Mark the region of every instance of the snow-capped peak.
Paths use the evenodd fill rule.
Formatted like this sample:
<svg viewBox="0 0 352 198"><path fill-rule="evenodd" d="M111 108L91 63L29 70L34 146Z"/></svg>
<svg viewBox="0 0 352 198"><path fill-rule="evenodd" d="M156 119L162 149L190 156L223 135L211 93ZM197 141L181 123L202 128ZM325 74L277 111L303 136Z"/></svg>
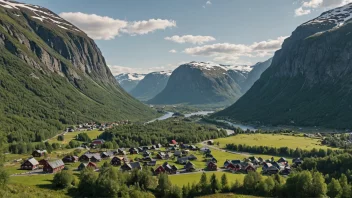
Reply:
<svg viewBox="0 0 352 198"><path fill-rule="evenodd" d="M218 64L211 62L199 62L193 61L184 65L190 65L194 67L200 68L208 70L213 70L219 68L226 70L224 71L233 70L246 73L250 72L253 68L253 67L246 65L224 65Z"/></svg>
<svg viewBox="0 0 352 198"><path fill-rule="evenodd" d="M124 81L139 81L143 79L146 75L146 74L130 73L122 73L116 76L115 77L119 83L123 82Z"/></svg>
<svg viewBox="0 0 352 198"><path fill-rule="evenodd" d="M152 73L164 75L171 76L172 72L171 70L169 71L162 71L152 72Z"/></svg>
<svg viewBox="0 0 352 198"><path fill-rule="evenodd" d="M335 26L340 26L352 18L352 3L336 8L323 13L323 14L318 17L303 24L303 25L316 24L327 22L333 23L337 25Z"/></svg>
<svg viewBox="0 0 352 198"><path fill-rule="evenodd" d="M34 5L21 3L13 1L4 0L0 0L0 6L8 9L12 9L16 10L25 9L30 10L33 14L31 17L42 22L46 21L49 22L56 24L59 28L67 30L71 30L81 32L81 31L60 17L48 10L42 7ZM16 16L20 16L18 15L16 14Z"/></svg>

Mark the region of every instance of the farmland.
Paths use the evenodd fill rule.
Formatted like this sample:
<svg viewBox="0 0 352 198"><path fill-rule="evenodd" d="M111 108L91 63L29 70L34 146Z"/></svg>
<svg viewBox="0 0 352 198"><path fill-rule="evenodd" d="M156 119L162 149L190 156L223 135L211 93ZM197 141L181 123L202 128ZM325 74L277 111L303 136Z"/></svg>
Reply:
<svg viewBox="0 0 352 198"><path fill-rule="evenodd" d="M64 140L62 141L58 141L57 138L53 138L49 140L49 143L53 143L68 144L71 140L75 139L78 134L83 133L87 133L90 139L95 139L103 132L96 129L95 130L89 131L81 131L69 132L64 135Z"/></svg>
<svg viewBox="0 0 352 198"><path fill-rule="evenodd" d="M245 144L249 146L259 146L282 147L286 147L294 149L299 148L303 149L310 150L314 148L321 149L319 148L325 149L330 148L321 144L320 139L315 139L307 137L287 135L271 134L240 134L233 136L224 138L216 139L215 142L219 142L221 148L224 148L226 144Z"/></svg>

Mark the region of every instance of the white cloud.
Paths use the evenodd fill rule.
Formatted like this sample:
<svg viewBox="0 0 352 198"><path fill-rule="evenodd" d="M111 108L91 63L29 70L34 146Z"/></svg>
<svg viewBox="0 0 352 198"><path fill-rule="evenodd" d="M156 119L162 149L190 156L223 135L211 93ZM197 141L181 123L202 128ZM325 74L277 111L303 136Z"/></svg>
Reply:
<svg viewBox="0 0 352 198"><path fill-rule="evenodd" d="M128 25L123 31L129 34L135 35L136 34L146 34L150 32L154 32L156 30L164 30L169 27L176 27L176 22L172 20L155 19L151 19L147 21L135 21L128 24Z"/></svg>
<svg viewBox="0 0 352 198"><path fill-rule="evenodd" d="M166 37L163 39L171 41L178 43L186 43L199 44L203 44L207 42L213 41L217 40L213 37L211 36L199 36L201 35L195 36L191 35L187 35L181 36L175 35L171 37Z"/></svg>
<svg viewBox="0 0 352 198"><path fill-rule="evenodd" d="M75 25L86 33L92 38L98 40L109 40L113 39L118 36L122 33L133 35L140 35L145 34L159 30L163 30L169 27L176 27L176 22L172 20L156 19L151 19L142 21L138 21L130 22L124 20L116 19L106 16L101 16L94 14L87 14L79 12L64 12L59 14L61 17Z"/></svg>
<svg viewBox="0 0 352 198"><path fill-rule="evenodd" d="M91 38L99 40L109 40L114 38L120 34L121 29L126 27L128 23L125 21L117 19L115 19L105 16L101 16L93 14L87 14L79 12L74 12L76 13L70 12L65 12L60 14L61 17L75 25L89 35Z"/></svg>
<svg viewBox="0 0 352 198"><path fill-rule="evenodd" d="M176 53L178 52L174 49L173 49L168 52L172 53Z"/></svg>
<svg viewBox="0 0 352 198"><path fill-rule="evenodd" d="M206 3L206 5L211 5L212 4L210 0L208 0Z"/></svg>
<svg viewBox="0 0 352 198"><path fill-rule="evenodd" d="M190 55L199 56L208 56L213 57L213 60L219 62L224 62L226 63L231 62L235 62L241 57L264 57L272 55L276 50L280 49L283 42L286 37L279 37L276 39L270 39L266 41L256 42L250 45L224 43L220 43L209 45L200 46L191 48L186 48L183 52Z"/></svg>
<svg viewBox="0 0 352 198"><path fill-rule="evenodd" d="M295 11L295 16L301 16L306 15L311 13L312 9L323 8L332 8L344 5L352 2L352 0L304 0L301 5L301 7L297 8Z"/></svg>
<svg viewBox="0 0 352 198"><path fill-rule="evenodd" d="M311 13L311 10L308 9L306 10L301 7L300 7L296 9L295 12L295 16L301 16L306 15Z"/></svg>

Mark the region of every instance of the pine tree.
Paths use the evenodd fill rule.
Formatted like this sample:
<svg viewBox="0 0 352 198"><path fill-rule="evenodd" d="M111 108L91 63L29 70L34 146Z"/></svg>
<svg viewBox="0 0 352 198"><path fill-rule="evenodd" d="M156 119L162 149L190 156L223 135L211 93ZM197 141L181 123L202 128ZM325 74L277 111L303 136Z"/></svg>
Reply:
<svg viewBox="0 0 352 198"><path fill-rule="evenodd" d="M327 195L332 198L339 197L342 193L342 189L340 184L339 181L333 178L329 184L328 187L328 191Z"/></svg>
<svg viewBox="0 0 352 198"><path fill-rule="evenodd" d="M225 173L224 173L221 178L222 193L223 192L228 192L229 190L229 186L227 177Z"/></svg>
<svg viewBox="0 0 352 198"><path fill-rule="evenodd" d="M217 193L218 191L219 193L220 187L221 189L220 184L217 178L216 179L216 174L215 176L214 172L210 179L210 188L212 193Z"/></svg>

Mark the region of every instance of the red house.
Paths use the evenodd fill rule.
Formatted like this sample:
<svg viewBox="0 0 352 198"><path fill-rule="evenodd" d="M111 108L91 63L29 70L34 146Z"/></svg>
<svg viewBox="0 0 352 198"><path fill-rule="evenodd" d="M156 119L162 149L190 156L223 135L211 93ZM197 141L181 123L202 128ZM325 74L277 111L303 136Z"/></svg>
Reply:
<svg viewBox="0 0 352 198"><path fill-rule="evenodd" d="M115 157L117 156L113 157L110 163L110 164L114 166L118 166L122 165L123 159L123 157Z"/></svg>
<svg viewBox="0 0 352 198"><path fill-rule="evenodd" d="M21 169L24 170L33 170L38 168L39 164L39 162L34 158L30 158L24 162L21 166Z"/></svg>
<svg viewBox="0 0 352 198"><path fill-rule="evenodd" d="M90 143L97 145L105 144L104 143L105 141L101 139L96 139L94 140Z"/></svg>
<svg viewBox="0 0 352 198"><path fill-rule="evenodd" d="M211 161L207 164L207 170L210 171L216 171L217 169L217 164Z"/></svg>
<svg viewBox="0 0 352 198"><path fill-rule="evenodd" d="M65 163L72 163L77 162L79 158L77 156L69 155L67 156L66 156L61 160Z"/></svg>
<svg viewBox="0 0 352 198"><path fill-rule="evenodd" d="M174 140L171 140L171 144L177 145L176 144L178 143Z"/></svg>
<svg viewBox="0 0 352 198"><path fill-rule="evenodd" d="M88 167L89 168L93 168L94 170L97 169L97 165L96 164L92 162L87 162L89 163L81 163L78 167L78 169L79 171L83 169Z"/></svg>
<svg viewBox="0 0 352 198"><path fill-rule="evenodd" d="M47 161L47 162L43 167L43 171L49 173L55 173L61 171L65 166L64 162L60 159L53 161Z"/></svg>
<svg viewBox="0 0 352 198"><path fill-rule="evenodd" d="M163 166L159 166L159 167L155 169L154 173L157 175L161 173L165 173L166 172L164 167Z"/></svg>

